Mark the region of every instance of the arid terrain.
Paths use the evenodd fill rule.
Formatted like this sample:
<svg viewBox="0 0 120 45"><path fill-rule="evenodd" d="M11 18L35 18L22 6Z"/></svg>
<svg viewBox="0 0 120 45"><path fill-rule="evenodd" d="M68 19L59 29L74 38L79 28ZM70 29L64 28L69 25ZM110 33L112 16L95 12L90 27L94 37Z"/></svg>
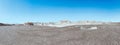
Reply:
<svg viewBox="0 0 120 45"><path fill-rule="evenodd" d="M76 26L62 27L59 28L57 27L38 26L0 26L0 45L120 45L120 26L118 25L83 25L79 26L80 25ZM97 29L90 30L88 29L80 29L80 27L92 27L90 26L95 26L99 28Z"/></svg>

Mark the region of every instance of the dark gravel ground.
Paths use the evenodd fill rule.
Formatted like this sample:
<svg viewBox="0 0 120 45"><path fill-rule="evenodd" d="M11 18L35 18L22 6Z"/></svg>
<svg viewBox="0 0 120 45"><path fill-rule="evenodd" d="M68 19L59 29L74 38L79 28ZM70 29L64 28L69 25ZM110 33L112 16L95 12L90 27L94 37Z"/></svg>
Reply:
<svg viewBox="0 0 120 45"><path fill-rule="evenodd" d="M99 28L96 30L86 30L88 29L84 30L80 29L81 26L75 26L64 27L60 28L52 27L42 26L44 27L38 26L0 26L0 45L120 45L120 26L116 25L89 25L85 26L87 25L82 25L83 27L87 27L96 26Z"/></svg>

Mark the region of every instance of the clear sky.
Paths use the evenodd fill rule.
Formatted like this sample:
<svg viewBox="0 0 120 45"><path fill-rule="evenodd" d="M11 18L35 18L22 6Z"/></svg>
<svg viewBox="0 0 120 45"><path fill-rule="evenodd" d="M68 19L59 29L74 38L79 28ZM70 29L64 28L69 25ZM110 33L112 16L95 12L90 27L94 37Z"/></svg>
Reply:
<svg viewBox="0 0 120 45"><path fill-rule="evenodd" d="M120 0L0 0L0 22L7 23L16 23L31 22L44 22L64 20L64 19L67 20L77 21L82 20L88 20L103 21L120 21Z"/></svg>

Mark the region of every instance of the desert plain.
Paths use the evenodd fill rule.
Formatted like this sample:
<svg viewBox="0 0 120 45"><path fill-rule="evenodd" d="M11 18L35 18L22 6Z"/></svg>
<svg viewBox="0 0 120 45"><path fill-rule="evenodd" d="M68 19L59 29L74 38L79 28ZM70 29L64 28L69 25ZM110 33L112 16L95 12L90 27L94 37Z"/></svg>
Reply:
<svg viewBox="0 0 120 45"><path fill-rule="evenodd" d="M41 26L0 26L0 45L120 45L120 25L75 25L73 26L61 27L57 27ZM97 29L88 29L90 27L97 27ZM86 29L82 29L79 27L85 27Z"/></svg>

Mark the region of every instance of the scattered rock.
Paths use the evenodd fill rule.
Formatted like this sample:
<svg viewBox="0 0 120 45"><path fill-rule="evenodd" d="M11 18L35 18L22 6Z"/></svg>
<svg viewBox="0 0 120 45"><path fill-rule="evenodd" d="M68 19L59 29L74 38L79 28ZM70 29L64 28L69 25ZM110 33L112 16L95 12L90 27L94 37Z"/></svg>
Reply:
<svg viewBox="0 0 120 45"><path fill-rule="evenodd" d="M32 22L29 22L25 23L25 25L33 26L34 24Z"/></svg>

